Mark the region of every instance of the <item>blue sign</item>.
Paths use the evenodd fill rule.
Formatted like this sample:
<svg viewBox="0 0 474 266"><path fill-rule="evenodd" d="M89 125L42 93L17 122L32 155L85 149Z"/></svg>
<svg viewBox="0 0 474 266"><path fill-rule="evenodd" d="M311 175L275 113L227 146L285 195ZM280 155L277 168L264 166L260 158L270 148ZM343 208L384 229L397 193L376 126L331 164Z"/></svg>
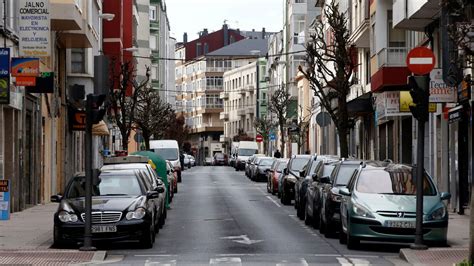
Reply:
<svg viewBox="0 0 474 266"><path fill-rule="evenodd" d="M0 48L0 76L9 76L10 74L10 48Z"/></svg>
<svg viewBox="0 0 474 266"><path fill-rule="evenodd" d="M10 187L9 180L8 180L2 179L4 180L0 180L0 220L8 220L10 217Z"/></svg>
<svg viewBox="0 0 474 266"><path fill-rule="evenodd" d="M271 133L270 136L270 140L273 140L271 141L276 140L276 137L274 133Z"/></svg>

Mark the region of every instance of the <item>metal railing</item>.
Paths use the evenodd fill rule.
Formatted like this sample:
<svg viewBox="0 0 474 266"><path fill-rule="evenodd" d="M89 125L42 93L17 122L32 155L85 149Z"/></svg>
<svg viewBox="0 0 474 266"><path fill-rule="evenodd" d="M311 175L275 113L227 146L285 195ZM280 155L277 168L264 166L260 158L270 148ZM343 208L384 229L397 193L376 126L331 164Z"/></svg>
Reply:
<svg viewBox="0 0 474 266"><path fill-rule="evenodd" d="M388 67L393 66L393 67L402 66L406 66L406 59L408 48L404 47L388 47L383 49L377 54L378 60L378 68L384 67Z"/></svg>

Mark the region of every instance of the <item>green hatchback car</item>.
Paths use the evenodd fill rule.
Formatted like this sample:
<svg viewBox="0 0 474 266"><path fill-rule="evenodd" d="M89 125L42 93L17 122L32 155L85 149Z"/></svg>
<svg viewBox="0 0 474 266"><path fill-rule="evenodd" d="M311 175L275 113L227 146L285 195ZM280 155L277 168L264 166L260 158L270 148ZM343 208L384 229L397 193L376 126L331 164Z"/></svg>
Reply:
<svg viewBox="0 0 474 266"><path fill-rule="evenodd" d="M361 240L377 241L414 242L416 221L416 181L412 174L412 166L393 164L383 167L362 164L359 169L355 171L347 187L340 189L340 193L343 197L341 205L341 224L340 243L346 243L349 249L356 248ZM424 182L423 236L425 241L437 245L446 245L447 238L448 216L447 208L443 201L450 198L450 194L445 192L439 193L430 176L425 173Z"/></svg>

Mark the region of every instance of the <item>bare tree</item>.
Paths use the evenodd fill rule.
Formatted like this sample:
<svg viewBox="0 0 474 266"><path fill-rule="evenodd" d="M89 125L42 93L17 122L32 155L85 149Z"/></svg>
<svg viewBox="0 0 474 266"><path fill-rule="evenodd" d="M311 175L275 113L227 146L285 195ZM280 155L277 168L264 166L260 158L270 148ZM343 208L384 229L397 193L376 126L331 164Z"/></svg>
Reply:
<svg viewBox="0 0 474 266"><path fill-rule="evenodd" d="M180 148L184 147L183 146L185 141L189 140L189 128L185 122L185 117L182 115L177 116L175 112L173 115L169 116L169 120L164 121L164 125L163 130L154 133L154 137L158 139L160 138L169 139L175 139L178 143Z"/></svg>
<svg viewBox="0 0 474 266"><path fill-rule="evenodd" d="M280 132L280 143L281 147L280 150L282 154L284 154L285 140L285 128L287 124L287 113L288 107L291 102L291 97L289 93L284 86L280 86L277 90L275 90L271 96L269 105L269 109L272 113L276 115L277 120L277 124Z"/></svg>
<svg viewBox="0 0 474 266"><path fill-rule="evenodd" d="M314 113L313 112L314 109L313 105L307 108L307 114L304 114L303 110L304 112L303 106L299 105L299 109L301 114L295 124L295 126L297 130L297 134L293 134L292 136L294 140L297 143L298 147L299 153L301 153L305 152L302 148L304 144L308 141L308 136L310 124L310 121Z"/></svg>
<svg viewBox="0 0 474 266"><path fill-rule="evenodd" d="M268 143L270 135L270 131L271 133L277 125L274 121L271 120L271 118L259 118L257 117L254 121L254 126L256 130L256 132L262 136L263 138L264 147L264 151L266 152L268 148Z"/></svg>
<svg viewBox="0 0 474 266"><path fill-rule="evenodd" d="M158 90L154 89L149 84L138 92L138 101L135 110L134 123L141 131L145 142L146 150L150 149L150 140L153 134L159 135L161 131L164 132L172 125L172 121L175 117L175 113L171 105L162 101Z"/></svg>
<svg viewBox="0 0 474 266"><path fill-rule="evenodd" d="M110 110L111 112L110 117L111 121L115 123L119 129L122 137L122 150L128 150L129 137L133 128L135 117L135 110L140 92L142 90L147 86L150 78L150 68L147 66L146 73L146 79L139 83L135 79L136 77L134 68L130 61L124 63L118 66L114 58L111 63L109 79L110 79L109 97L110 103Z"/></svg>
<svg viewBox="0 0 474 266"><path fill-rule="evenodd" d="M347 19L344 13L339 12L339 6L334 0L324 7L324 17L327 21L317 23L314 28L314 34L311 34L311 39L306 45L306 60L307 66L305 71L300 65L299 69L309 81L311 88L331 117L337 129L339 138L341 157L348 157L348 135L350 128L349 117L347 105L347 99L352 83L351 81L354 70L358 65L353 55L355 48L349 40L349 31L347 25Z"/></svg>

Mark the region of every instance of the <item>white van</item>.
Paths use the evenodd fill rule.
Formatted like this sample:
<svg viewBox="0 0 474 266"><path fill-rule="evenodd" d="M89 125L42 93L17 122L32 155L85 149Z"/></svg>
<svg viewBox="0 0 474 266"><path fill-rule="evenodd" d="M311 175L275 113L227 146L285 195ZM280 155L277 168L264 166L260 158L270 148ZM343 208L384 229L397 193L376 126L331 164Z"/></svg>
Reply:
<svg viewBox="0 0 474 266"><path fill-rule="evenodd" d="M245 169L245 164L249 157L257 153L258 153L258 146L257 142L253 141L240 141L239 144L237 151L237 158L235 164L236 171Z"/></svg>
<svg viewBox="0 0 474 266"><path fill-rule="evenodd" d="M170 161L174 167L175 171L177 172L178 178L178 182L181 182L181 168L179 148L178 142L175 140L151 140L150 143L150 149L164 159Z"/></svg>

